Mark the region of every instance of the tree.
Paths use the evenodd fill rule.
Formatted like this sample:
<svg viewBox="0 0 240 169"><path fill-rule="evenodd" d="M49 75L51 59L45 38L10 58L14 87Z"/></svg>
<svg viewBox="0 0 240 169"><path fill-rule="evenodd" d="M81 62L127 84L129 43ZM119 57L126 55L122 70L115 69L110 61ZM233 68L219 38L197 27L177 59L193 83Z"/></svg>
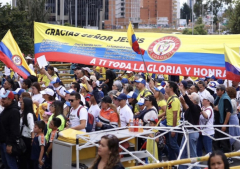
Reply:
<svg viewBox="0 0 240 169"><path fill-rule="evenodd" d="M197 17L201 16L203 11L202 12L203 6L203 0L196 0L195 5L194 3L194 7L193 10L194 8L194 13L196 16Z"/></svg>
<svg viewBox="0 0 240 169"><path fill-rule="evenodd" d="M2 39L9 29L10 29L16 41L20 48L23 53L33 53L33 40L30 36L29 26L30 24L28 20L27 19L28 13L24 11L21 11L16 8L12 8L12 10L10 5L1 6L0 4L0 31L0 39Z"/></svg>
<svg viewBox="0 0 240 169"><path fill-rule="evenodd" d="M188 24L190 19L192 18L191 15L192 11L191 13L191 8L186 4L188 3L184 3L182 8L181 9L180 13L181 11L181 19L187 19L187 24Z"/></svg>
<svg viewBox="0 0 240 169"><path fill-rule="evenodd" d="M196 22L197 25L199 25L203 23L202 17L199 17Z"/></svg>
<svg viewBox="0 0 240 169"><path fill-rule="evenodd" d="M207 33L208 32L204 29L204 25L202 24L200 25L198 25L194 27L193 34L196 35L206 35ZM192 35L192 29L188 29L188 28L184 30L183 33L183 34Z"/></svg>
<svg viewBox="0 0 240 169"><path fill-rule="evenodd" d="M230 15L229 17L229 21L227 26L231 31L231 33L235 34L239 34L240 32L240 18L239 20L240 16L240 1L238 1L237 3L236 1L235 7L232 11L231 9L231 13L228 15Z"/></svg>

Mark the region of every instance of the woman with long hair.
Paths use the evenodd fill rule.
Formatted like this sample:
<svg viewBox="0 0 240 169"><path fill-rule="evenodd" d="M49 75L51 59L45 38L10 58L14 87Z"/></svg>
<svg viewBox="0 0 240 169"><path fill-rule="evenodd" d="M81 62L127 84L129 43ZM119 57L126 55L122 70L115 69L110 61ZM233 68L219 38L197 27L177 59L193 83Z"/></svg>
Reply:
<svg viewBox="0 0 240 169"><path fill-rule="evenodd" d="M227 158L223 152L221 151L216 151L212 153L211 154L208 160L208 169L228 169L230 168L229 165Z"/></svg>
<svg viewBox="0 0 240 169"><path fill-rule="evenodd" d="M158 118L158 114L159 110L158 107L157 102L154 96L150 95L151 96L148 96L144 98L145 102L144 103L146 107L146 111L148 111L144 114L143 118L143 122L145 123L148 123L148 120L151 119L156 119Z"/></svg>
<svg viewBox="0 0 240 169"><path fill-rule="evenodd" d="M99 121L96 122L96 126L95 129L96 131L101 130L103 130L118 127L120 126L120 121L119 114L117 112L116 106L112 104L112 100L109 96L105 96L102 100L101 105L101 110L98 117Z"/></svg>
<svg viewBox="0 0 240 169"><path fill-rule="evenodd" d="M98 151L98 155L94 162L93 167L92 165L91 169L124 169L124 168L120 161L119 150L119 141L117 137L109 134L101 137L101 140L99 144Z"/></svg>
<svg viewBox="0 0 240 169"><path fill-rule="evenodd" d="M39 105L39 104L43 103L44 100L42 94L39 92L41 91L40 84L38 82L34 82L32 85L32 97L33 103L37 105L38 107Z"/></svg>
<svg viewBox="0 0 240 169"><path fill-rule="evenodd" d="M156 99L159 111L158 115L158 119L160 119L164 116L166 116L166 109L167 103L165 99L164 100L165 89L161 86L157 87L154 87L154 96Z"/></svg>
<svg viewBox="0 0 240 169"><path fill-rule="evenodd" d="M33 104L32 99L24 97L20 103L22 112L20 122L21 136L26 146L26 151L23 155L19 156L20 169L30 169L32 168L31 159L30 161L31 153L31 144L34 137L34 133L33 130L34 126L34 122L38 120L37 119L34 113L33 108Z"/></svg>
<svg viewBox="0 0 240 169"><path fill-rule="evenodd" d="M138 112L139 108L137 102L138 102L136 98L137 98L137 94L132 91L131 92L127 94L128 102L132 110L132 111L134 114Z"/></svg>
<svg viewBox="0 0 240 169"><path fill-rule="evenodd" d="M47 126L47 133L45 137L48 142L49 136L52 130L49 127L49 125L51 121L54 117L57 118L59 118L61 120L61 124L59 128L58 126L58 130L61 131L65 128L66 120L66 119L63 114L63 102L61 101L55 101L50 105L49 109L52 114L49 118Z"/></svg>

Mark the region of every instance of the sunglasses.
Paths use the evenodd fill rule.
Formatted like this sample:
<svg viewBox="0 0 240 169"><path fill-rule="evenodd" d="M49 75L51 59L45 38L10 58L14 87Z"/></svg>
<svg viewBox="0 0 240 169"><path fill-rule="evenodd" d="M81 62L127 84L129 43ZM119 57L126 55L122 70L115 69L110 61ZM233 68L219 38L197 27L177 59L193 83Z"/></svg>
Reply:
<svg viewBox="0 0 240 169"><path fill-rule="evenodd" d="M74 102L76 100L74 99L69 99L69 102Z"/></svg>

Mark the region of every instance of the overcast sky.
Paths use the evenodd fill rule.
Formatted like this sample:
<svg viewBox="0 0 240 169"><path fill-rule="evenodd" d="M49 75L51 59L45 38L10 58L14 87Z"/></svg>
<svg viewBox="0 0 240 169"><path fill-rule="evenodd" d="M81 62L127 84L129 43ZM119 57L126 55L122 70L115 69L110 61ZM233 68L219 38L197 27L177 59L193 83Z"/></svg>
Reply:
<svg viewBox="0 0 240 169"><path fill-rule="evenodd" d="M11 0L0 0L0 3L6 4L8 2L9 4ZM187 0L180 0L181 4L184 4L182 3L187 2Z"/></svg>

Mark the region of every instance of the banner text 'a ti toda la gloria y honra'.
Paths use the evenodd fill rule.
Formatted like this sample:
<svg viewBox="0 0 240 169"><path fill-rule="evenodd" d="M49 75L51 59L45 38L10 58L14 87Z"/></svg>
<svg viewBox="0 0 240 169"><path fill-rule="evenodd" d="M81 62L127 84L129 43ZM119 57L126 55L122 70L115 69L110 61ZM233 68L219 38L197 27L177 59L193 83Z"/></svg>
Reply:
<svg viewBox="0 0 240 169"><path fill-rule="evenodd" d="M115 69L129 70L137 72L146 72L146 70L141 55L135 53L129 44L127 38L127 32L118 32L94 30L39 23L35 22L34 28L35 50L35 58L44 55L48 61L53 61L77 63L100 66ZM226 74L224 56L224 44L226 44L234 50L238 52L240 44L240 35L177 35L157 33L140 33L135 33L141 48L145 50L143 56L147 66L147 68L150 73L201 77L212 75L214 75L218 78L225 79Z"/></svg>

